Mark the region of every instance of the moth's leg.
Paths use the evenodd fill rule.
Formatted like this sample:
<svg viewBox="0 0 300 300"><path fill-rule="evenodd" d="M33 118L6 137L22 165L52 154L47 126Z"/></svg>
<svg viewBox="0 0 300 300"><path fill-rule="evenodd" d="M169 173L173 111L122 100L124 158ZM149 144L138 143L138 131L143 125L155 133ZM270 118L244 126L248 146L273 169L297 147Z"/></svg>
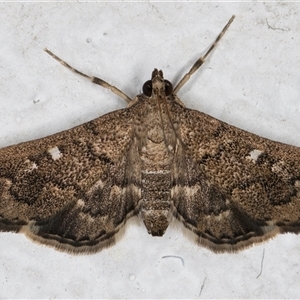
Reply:
<svg viewBox="0 0 300 300"><path fill-rule="evenodd" d="M199 58L194 64L188 73L184 75L184 76L179 82L174 89L173 93L176 94L185 83L189 80L191 76L195 71L199 69L213 49L215 48L217 44L223 36L233 21L235 17L234 15L233 15L228 22L216 39L212 45L209 49L205 54L204 56Z"/></svg>
<svg viewBox="0 0 300 300"><path fill-rule="evenodd" d="M88 79L94 83L99 85L110 90L115 94L124 100L128 103L132 101L127 95L120 90L114 86L113 86L101 79L97 77L91 76L89 76L75 69L68 64L46 48L43 50L46 52L55 59L61 63L61 64L69 69L74 72Z"/></svg>

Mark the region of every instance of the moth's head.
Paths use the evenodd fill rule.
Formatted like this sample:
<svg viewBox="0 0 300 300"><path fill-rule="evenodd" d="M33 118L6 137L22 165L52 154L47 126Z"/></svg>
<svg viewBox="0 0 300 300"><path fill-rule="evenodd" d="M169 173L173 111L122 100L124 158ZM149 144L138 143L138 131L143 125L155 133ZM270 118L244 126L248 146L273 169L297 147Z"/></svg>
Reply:
<svg viewBox="0 0 300 300"><path fill-rule="evenodd" d="M163 74L162 70L154 69L151 80L146 81L143 86L143 94L149 97L166 96L167 96L171 95L173 91L173 87L171 83L163 78Z"/></svg>

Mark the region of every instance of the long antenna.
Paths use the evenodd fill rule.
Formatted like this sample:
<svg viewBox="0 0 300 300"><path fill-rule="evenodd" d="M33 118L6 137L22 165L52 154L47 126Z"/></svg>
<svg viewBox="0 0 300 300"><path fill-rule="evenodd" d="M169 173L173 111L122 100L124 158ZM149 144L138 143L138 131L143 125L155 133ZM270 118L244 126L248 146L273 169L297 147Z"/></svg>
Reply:
<svg viewBox="0 0 300 300"><path fill-rule="evenodd" d="M128 103L131 102L132 99L130 98L124 93L120 90L114 86L111 85L105 81L97 77L87 75L70 66L70 65L63 60L61 59L52 52L46 48L43 50L48 53L51 56L63 65L72 71L88 79L94 83L99 85L110 90L115 94L124 100Z"/></svg>
<svg viewBox="0 0 300 300"><path fill-rule="evenodd" d="M216 46L227 30L233 21L235 17L234 15L233 15L228 22L216 39L212 45L205 54L204 56L199 58L194 64L188 73L184 75L184 76L179 82L176 86L173 91L174 94L178 94L177 93L180 89L190 78L192 74L200 68L205 61L208 56Z"/></svg>

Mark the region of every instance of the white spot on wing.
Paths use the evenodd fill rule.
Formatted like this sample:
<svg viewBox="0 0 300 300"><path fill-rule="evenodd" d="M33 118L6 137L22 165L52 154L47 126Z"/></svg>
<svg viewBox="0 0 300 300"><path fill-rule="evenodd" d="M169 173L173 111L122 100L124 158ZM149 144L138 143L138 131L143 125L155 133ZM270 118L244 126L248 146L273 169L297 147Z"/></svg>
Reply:
<svg viewBox="0 0 300 300"><path fill-rule="evenodd" d="M245 158L250 159L255 163L259 157L263 152L263 151L255 149L248 154L250 155Z"/></svg>
<svg viewBox="0 0 300 300"><path fill-rule="evenodd" d="M49 149L48 152L52 157L53 160L57 160L62 157L62 153L59 150L57 146L56 147Z"/></svg>
<svg viewBox="0 0 300 300"><path fill-rule="evenodd" d="M81 199L80 198L77 202L77 204L79 207L83 207L85 204L85 202Z"/></svg>

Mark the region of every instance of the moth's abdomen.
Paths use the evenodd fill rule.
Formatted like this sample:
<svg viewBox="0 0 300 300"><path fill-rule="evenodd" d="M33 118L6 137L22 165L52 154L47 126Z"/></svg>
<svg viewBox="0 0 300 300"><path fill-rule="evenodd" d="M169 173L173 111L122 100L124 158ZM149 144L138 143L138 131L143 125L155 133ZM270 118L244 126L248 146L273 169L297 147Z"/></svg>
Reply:
<svg viewBox="0 0 300 300"><path fill-rule="evenodd" d="M152 171L153 173L145 171L142 172L142 207L141 211L142 217L149 234L156 236L162 236L166 230L169 224L170 198L170 172L166 170L161 170L156 172Z"/></svg>
<svg viewBox="0 0 300 300"><path fill-rule="evenodd" d="M149 234L156 236L162 236L168 227L170 219L170 198L171 182L170 161L171 159L170 154L166 148L164 142L159 144L153 144L149 141L141 156L142 166L141 170L142 186L141 216Z"/></svg>

